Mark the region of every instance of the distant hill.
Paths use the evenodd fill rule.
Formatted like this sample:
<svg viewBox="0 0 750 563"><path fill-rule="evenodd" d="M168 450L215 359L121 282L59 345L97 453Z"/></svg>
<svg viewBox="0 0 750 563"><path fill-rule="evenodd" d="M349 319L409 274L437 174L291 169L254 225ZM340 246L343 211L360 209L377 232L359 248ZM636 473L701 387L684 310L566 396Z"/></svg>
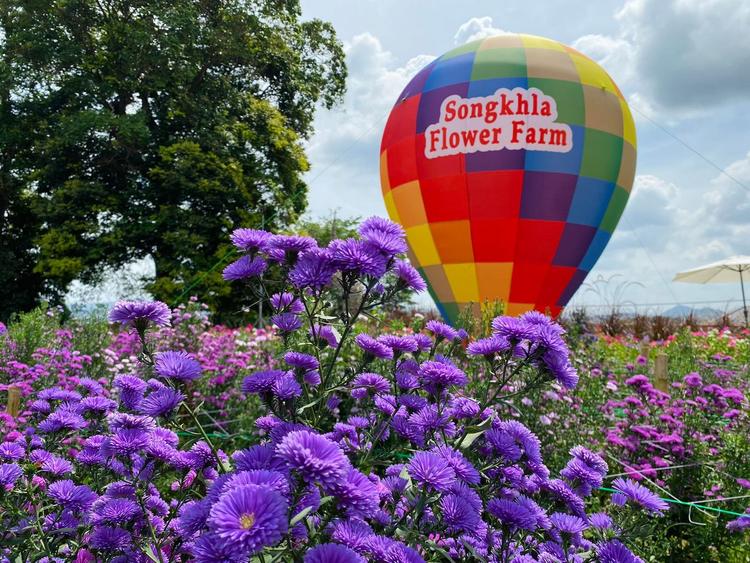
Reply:
<svg viewBox="0 0 750 563"><path fill-rule="evenodd" d="M692 313L694 317L701 319L714 319L723 315L723 311L709 307L704 307L696 308L683 305L677 305L668 309L661 313L664 316L672 318L684 318L688 316Z"/></svg>

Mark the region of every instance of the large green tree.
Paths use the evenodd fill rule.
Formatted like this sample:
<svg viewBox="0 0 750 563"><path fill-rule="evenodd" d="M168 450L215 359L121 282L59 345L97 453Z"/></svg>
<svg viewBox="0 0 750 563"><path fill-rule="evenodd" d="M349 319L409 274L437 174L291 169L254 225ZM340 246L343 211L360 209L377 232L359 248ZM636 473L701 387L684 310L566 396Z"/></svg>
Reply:
<svg viewBox="0 0 750 563"><path fill-rule="evenodd" d="M0 303L16 294L15 308L28 307L28 297L44 292L59 299L74 278L94 284L108 271L145 256L153 257L157 274L149 288L156 297L173 303L196 276L207 275L192 291L222 310L237 307L227 285L220 283L220 269L208 270L229 251L228 234L239 225L275 228L292 223L306 207L306 187L301 176L309 167L301 144L310 133L316 107L335 105L344 93L346 73L343 49L330 24L317 20L303 21L298 0L0 0L0 206L3 242L0 257L12 272L0 280Z"/></svg>

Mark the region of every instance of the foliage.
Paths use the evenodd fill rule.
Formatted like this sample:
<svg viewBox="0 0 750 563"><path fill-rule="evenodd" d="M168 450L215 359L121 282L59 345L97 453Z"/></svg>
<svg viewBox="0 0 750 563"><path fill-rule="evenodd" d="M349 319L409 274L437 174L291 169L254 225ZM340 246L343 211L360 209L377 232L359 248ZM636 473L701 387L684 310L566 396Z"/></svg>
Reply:
<svg viewBox="0 0 750 563"><path fill-rule="evenodd" d="M343 50L331 25L319 20L302 21L298 1L143 1L135 4L116 0L37 1L5 0L0 5L0 105L0 157L3 187L0 211L9 224L2 227L0 257L14 266L15 277L2 279L0 301L4 306L28 308L42 284L52 301L58 300L73 279L96 283L105 271L150 255L156 264L156 276L147 289L155 296L173 303L196 276L205 275L196 291L215 309L234 312L238 302L211 267L227 255L226 235L238 224L276 227L293 223L306 206L306 187L301 177L308 168L302 144L310 132L316 105L333 106L342 96L346 74Z"/></svg>
<svg viewBox="0 0 750 563"><path fill-rule="evenodd" d="M357 227L360 222L360 218L352 218L338 217L335 211L328 216L317 220L310 218L303 218L298 221L294 228L294 232L298 234L314 238L320 246L327 246L333 239L345 239L354 237L357 233Z"/></svg>

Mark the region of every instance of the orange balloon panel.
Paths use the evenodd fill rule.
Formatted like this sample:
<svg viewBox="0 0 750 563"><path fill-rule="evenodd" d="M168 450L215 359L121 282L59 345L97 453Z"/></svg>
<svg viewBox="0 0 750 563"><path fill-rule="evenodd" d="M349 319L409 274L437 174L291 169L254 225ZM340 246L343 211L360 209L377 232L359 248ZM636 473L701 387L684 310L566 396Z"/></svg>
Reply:
<svg viewBox="0 0 750 563"><path fill-rule="evenodd" d="M605 248L627 202L635 173L636 143L633 119L622 95L605 70L584 55L556 41L533 36L509 34L475 41L448 52L422 69L405 88L391 112L383 134L380 157L381 183L388 214L406 229L410 259L427 280L432 295L445 318L454 322L461 309L490 300L504 300L509 315L535 309L557 315L572 296Z"/></svg>

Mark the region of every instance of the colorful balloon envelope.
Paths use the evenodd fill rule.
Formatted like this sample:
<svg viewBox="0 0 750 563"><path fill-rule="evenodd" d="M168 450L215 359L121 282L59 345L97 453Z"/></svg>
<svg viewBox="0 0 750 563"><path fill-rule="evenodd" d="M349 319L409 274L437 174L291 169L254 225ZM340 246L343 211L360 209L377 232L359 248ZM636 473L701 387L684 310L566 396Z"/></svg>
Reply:
<svg viewBox="0 0 750 563"><path fill-rule="evenodd" d="M450 51L423 68L404 89L391 112L383 134L380 157L381 183L388 214L406 229L410 260L422 273L443 316L452 322L469 305L478 313L485 301L504 301L508 315L534 309L557 316L587 276L608 243L628 200L635 172L636 142L634 123L626 101L610 76L595 61L557 41L529 35L508 34L474 41Z"/></svg>

